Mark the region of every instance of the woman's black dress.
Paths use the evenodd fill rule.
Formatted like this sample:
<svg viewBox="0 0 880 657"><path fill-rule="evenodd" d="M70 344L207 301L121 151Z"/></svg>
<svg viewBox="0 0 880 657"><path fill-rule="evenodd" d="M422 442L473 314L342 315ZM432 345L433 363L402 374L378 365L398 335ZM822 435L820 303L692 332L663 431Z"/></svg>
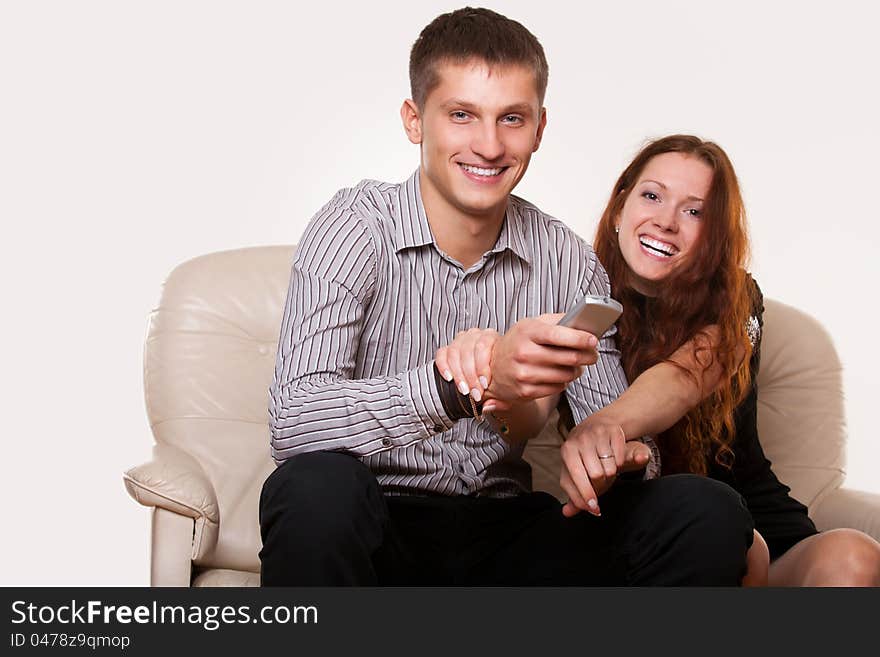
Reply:
<svg viewBox="0 0 880 657"><path fill-rule="evenodd" d="M791 496L789 487L780 482L773 472L760 444L757 426L757 388L756 379L760 358L761 335L763 326L763 297L757 283L753 283L753 315L750 321L749 333L753 343L752 370L752 386L747 396L735 411L736 438L733 445L734 459L732 469L728 469L715 463L714 459L709 460L708 475L730 485L743 496L754 519L756 528L767 542L772 560L778 557L799 541L817 533L815 525L808 516L806 507Z"/></svg>

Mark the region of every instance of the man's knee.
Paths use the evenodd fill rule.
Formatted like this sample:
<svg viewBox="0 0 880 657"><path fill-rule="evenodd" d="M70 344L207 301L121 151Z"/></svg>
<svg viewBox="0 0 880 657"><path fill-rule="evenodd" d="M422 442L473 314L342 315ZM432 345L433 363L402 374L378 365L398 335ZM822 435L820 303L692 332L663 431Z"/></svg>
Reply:
<svg viewBox="0 0 880 657"><path fill-rule="evenodd" d="M668 507L673 514L680 517L694 532L715 534L728 540L737 540L747 548L751 543L754 529L753 520L742 496L727 484L710 478L689 474L667 476L657 481L663 486Z"/></svg>
<svg viewBox="0 0 880 657"><path fill-rule="evenodd" d="M746 571L746 553L753 540L753 521L742 497L726 484L701 476L686 474L668 476L651 482L651 494L646 497L646 504L640 515L642 526L637 534L646 540L646 545L656 545L664 556L657 564L646 568L652 583L683 585L738 585Z"/></svg>
<svg viewBox="0 0 880 657"><path fill-rule="evenodd" d="M729 527L736 526L743 529L748 525L749 531L753 531L751 516L742 496L727 484L707 477L689 474L667 476L661 479L677 502L677 506L702 523Z"/></svg>
<svg viewBox="0 0 880 657"><path fill-rule="evenodd" d="M680 501L679 511L687 525L684 532L685 540L690 541L695 553L700 554L702 563L711 571L736 573L735 582L739 581L746 568L746 553L754 538L754 522L742 496L726 484L709 478L692 475L681 475L679 479L670 483L678 489L674 492Z"/></svg>

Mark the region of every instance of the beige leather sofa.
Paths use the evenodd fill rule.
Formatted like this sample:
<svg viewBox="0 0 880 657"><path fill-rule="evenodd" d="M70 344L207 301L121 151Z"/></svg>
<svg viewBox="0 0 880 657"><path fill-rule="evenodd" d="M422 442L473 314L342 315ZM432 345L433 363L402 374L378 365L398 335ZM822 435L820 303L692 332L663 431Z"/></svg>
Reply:
<svg viewBox="0 0 880 657"><path fill-rule="evenodd" d="M199 257L179 265L166 280L158 308L152 313L146 342L144 370L146 405L155 443L153 460L124 472L125 487L134 499L152 510L151 583L156 586L259 585L258 501L262 483L274 467L268 452L267 399L293 247L287 245L226 251ZM759 387L759 420L762 442L777 474L807 506L819 529L854 526L880 539L880 495L843 488L846 433L840 363L828 333L813 319L792 307L767 299ZM534 472L535 487L558 495L558 434L550 424L526 451Z"/></svg>

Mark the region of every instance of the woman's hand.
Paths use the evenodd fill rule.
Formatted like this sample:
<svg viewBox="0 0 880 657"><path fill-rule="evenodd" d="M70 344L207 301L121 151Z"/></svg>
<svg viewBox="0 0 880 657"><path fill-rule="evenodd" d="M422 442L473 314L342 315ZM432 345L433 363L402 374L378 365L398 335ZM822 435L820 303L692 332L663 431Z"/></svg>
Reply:
<svg viewBox="0 0 880 657"><path fill-rule="evenodd" d="M454 381L461 395L470 395L476 403L486 399L486 391L491 386L492 376L490 364L494 347L501 336L496 330L472 328L457 335L451 344L438 349L435 356L435 364L445 380ZM486 411L495 410L504 411L510 409L510 404L494 399L483 407Z"/></svg>
<svg viewBox="0 0 880 657"><path fill-rule="evenodd" d="M563 507L563 514L569 518L584 510L596 516L601 515L597 498L608 490L614 482L618 473L643 469L648 462L651 452L648 446L638 441L627 441L621 425L599 419L588 418L573 429L561 448L562 464L560 484L570 499Z"/></svg>

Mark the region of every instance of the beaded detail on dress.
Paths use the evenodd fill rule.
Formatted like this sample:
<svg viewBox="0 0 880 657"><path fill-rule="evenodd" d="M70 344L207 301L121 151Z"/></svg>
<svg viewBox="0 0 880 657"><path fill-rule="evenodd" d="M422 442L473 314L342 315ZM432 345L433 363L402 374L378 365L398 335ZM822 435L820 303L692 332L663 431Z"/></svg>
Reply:
<svg viewBox="0 0 880 657"><path fill-rule="evenodd" d="M753 348L757 345L761 337L761 331L762 331L759 319L755 315L751 315L747 321L746 330L751 344Z"/></svg>

